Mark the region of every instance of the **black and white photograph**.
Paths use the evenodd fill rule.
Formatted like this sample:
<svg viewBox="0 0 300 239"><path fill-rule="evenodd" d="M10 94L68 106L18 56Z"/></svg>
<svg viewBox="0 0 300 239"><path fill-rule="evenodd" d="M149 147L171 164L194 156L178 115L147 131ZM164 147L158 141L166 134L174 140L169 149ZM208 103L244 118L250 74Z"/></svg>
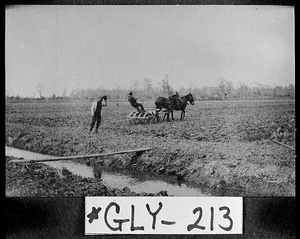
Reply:
<svg viewBox="0 0 300 239"><path fill-rule="evenodd" d="M19 5L6 7L5 54L5 91L6 197L132 196L143 195L172 196L295 196L295 77L294 8L286 6L175 6L129 6Z"/></svg>
<svg viewBox="0 0 300 239"><path fill-rule="evenodd" d="M275 5L6 5L5 10L5 197L16 203L8 207L12 232L14 225L22 231L22 220L34 222L33 236L48 237L47 230L40 230L41 217L55 227L55 239L70 225L76 235L84 235L83 223L85 219L85 235L118 232L145 234L242 234L270 238L292 238L295 227L292 216L278 221L274 215L290 215L294 210L296 175L295 66L295 18L293 6ZM75 219L67 225L64 212ZM186 219L184 230L178 229L182 218ZM108 214L120 216L124 219L108 219ZM49 208L53 209L54 216L47 217ZM100 222L106 225L106 231L101 231ZM208 206L196 207L201 200ZM181 207L188 210L175 213ZM272 215L270 219L264 220L265 215ZM100 207L97 202L108 203ZM283 198L290 202L288 208ZM219 204L227 201L229 206ZM112 203L108 197L115 198Z"/></svg>

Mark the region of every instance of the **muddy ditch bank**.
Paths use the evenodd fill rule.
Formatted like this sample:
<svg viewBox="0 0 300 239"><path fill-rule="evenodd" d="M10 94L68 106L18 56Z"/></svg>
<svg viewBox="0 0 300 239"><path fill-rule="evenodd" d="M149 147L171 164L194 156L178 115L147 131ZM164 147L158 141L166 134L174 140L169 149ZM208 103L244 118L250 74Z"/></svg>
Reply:
<svg viewBox="0 0 300 239"><path fill-rule="evenodd" d="M175 176L183 180L201 185L204 187L208 187L213 191L212 195L227 196L295 196L295 158L290 158L286 157L287 153L291 154L290 150L276 147L265 140L264 142L240 143L211 144L208 142L201 142L201 147L193 147L185 145L185 154L182 153L180 147L175 148L172 152L168 152L166 147L165 149L157 148L139 155L131 154L118 155L100 158L98 160L98 165L106 167L124 169L140 172L151 172ZM119 190L111 192L105 192L103 195L137 195L126 191ZM97 192L87 191L80 192L79 185L75 195L102 195ZM23 144L25 150L29 146L20 139L14 142L19 146ZM93 187L95 179L89 179L88 184L87 188ZM79 160L80 163L86 164L87 159ZM46 148L39 148L39 150L45 152ZM97 137L95 134L89 137ZM258 160L263 158L264 160L260 162ZM184 147L181 141L181 147ZM84 194L88 192L93 194ZM82 179L84 183L86 179ZM238 147L238 152L235 152ZM257 148L260 148L259 153Z"/></svg>
<svg viewBox="0 0 300 239"><path fill-rule="evenodd" d="M203 188L198 185L184 182L176 177L167 175L148 172L142 172L125 169L120 169L102 166L97 160L98 159L92 158L86 159L86 165L79 163L74 159L70 160L61 160L57 161L54 156L45 155L23 150L5 146L5 150L6 156L10 156L20 158L17 162L10 161L10 163L25 163L25 160L42 160L38 162L47 165L58 170L60 176L63 172L67 170L76 175L87 178L97 178L102 180L103 184L111 188L115 188L119 190L124 190L125 187L136 193L157 194L157 192L164 192L163 195L176 196L211 196L209 188ZM55 159L54 162L50 159ZM30 162L26 161L28 165Z"/></svg>
<svg viewBox="0 0 300 239"><path fill-rule="evenodd" d="M63 197L108 196L168 196L166 192L150 193L135 193L131 191L126 187L119 189L109 187L104 184L100 178L88 178L72 174L70 171L65 168L58 170L42 163L22 164L9 163L9 161L18 158L6 156L6 197Z"/></svg>

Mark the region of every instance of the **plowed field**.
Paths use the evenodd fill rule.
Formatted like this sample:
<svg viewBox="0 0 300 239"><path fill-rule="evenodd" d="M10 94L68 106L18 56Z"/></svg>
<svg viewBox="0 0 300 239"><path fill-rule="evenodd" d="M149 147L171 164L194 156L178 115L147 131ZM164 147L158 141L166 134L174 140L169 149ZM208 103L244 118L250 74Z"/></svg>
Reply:
<svg viewBox="0 0 300 239"><path fill-rule="evenodd" d="M240 189L243 196L295 196L295 151L277 143L274 139L295 149L295 101L222 101L202 102L196 101L194 105L187 105L185 121L179 121L180 112L174 112L175 120L170 122L161 122L153 124L130 124L125 118L134 109L126 102L108 102L108 106L102 108L102 122L98 134L88 134L91 117L90 112L91 102L84 101L59 103L52 102L36 103L6 103L6 145L18 148L56 156L64 156L116 151L146 147L155 148L136 158L126 154L107 157L103 161L104 165L142 171L151 171L175 175L189 181L207 185L217 189L224 190L224 195L232 195L229 190ZM153 102L143 102L145 108L155 107Z"/></svg>

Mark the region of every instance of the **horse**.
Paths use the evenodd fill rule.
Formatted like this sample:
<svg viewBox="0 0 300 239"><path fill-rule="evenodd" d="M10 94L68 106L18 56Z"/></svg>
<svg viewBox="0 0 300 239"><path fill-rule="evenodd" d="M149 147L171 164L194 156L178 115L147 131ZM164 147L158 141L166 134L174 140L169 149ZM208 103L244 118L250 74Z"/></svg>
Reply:
<svg viewBox="0 0 300 239"><path fill-rule="evenodd" d="M159 97L155 100L156 110L156 121L159 121L159 112L163 109L161 108L165 108L168 112L170 112L174 113L171 110L171 106L169 98L163 97ZM164 120L165 118L165 114L163 119ZM172 120L173 118L173 114L172 115Z"/></svg>
<svg viewBox="0 0 300 239"><path fill-rule="evenodd" d="M165 108L167 113L167 121L171 121L169 119L169 113L171 113L172 119L173 121L174 119L173 114L173 110L182 110L180 119L181 121L184 119L185 115L185 109L188 103L188 102L192 105L194 105L194 99L191 93L188 94L184 96L180 97L177 95L171 95L173 96L167 98L163 97L159 97L155 100L156 110L156 117L158 121L158 113L162 110L160 109Z"/></svg>

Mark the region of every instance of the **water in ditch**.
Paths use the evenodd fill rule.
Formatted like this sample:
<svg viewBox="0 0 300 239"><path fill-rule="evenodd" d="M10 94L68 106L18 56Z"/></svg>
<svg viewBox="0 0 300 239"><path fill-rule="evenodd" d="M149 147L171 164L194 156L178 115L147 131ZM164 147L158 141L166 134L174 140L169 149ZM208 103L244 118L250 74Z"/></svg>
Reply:
<svg viewBox="0 0 300 239"><path fill-rule="evenodd" d="M101 167L101 179L103 180L104 184L112 188L124 189L122 188L127 187L132 191L138 193L157 193L161 191L167 191L168 195L179 196L210 196L209 192L199 185L183 182L179 182L176 177L154 173L134 171L125 169L115 169L108 167ZM64 161L42 162L51 167L61 169L64 167L74 174L86 177L94 178L94 171L93 167L78 163L74 160ZM6 146L5 150L6 152L6 156L10 156L27 159L42 159L54 157L55 156L51 156L18 149Z"/></svg>

